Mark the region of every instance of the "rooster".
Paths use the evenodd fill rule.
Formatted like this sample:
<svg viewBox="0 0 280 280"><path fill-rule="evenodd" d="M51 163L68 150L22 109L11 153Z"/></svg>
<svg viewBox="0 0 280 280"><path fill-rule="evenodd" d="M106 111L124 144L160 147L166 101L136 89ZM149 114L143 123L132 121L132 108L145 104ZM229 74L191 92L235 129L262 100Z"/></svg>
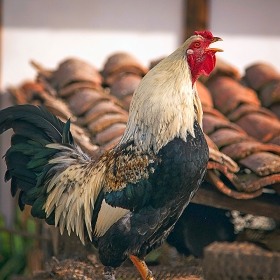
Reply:
<svg viewBox="0 0 280 280"><path fill-rule="evenodd" d="M215 66L215 53L223 50L208 47L212 43L222 39L214 37L210 31L197 32L174 52L149 71L140 83L134 94L130 109L129 118L126 129L118 145L105 153L97 160L93 160L76 145L70 131L70 120L64 123L43 108L30 105L19 105L0 110L0 133L12 128L14 133L11 139L11 146L5 154L7 169L5 176L6 181L11 179L11 192L13 196L19 191L18 205L22 211L26 203L32 206L31 215L45 220L49 224L57 226L62 234L65 229L68 233L75 232L84 245L88 239L99 249L99 257L103 265L106 279L115 279L115 270L129 257L145 280L154 278L145 263L144 258L150 251L160 246L167 237L185 208L196 192L204 177L209 153L202 129L202 108L197 92L195 82L201 74L209 75Z"/></svg>

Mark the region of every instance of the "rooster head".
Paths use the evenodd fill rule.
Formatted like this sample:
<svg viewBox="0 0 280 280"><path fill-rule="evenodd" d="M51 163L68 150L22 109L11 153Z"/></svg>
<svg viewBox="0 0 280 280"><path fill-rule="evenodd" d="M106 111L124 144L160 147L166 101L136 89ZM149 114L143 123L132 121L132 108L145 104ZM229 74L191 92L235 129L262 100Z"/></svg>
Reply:
<svg viewBox="0 0 280 280"><path fill-rule="evenodd" d="M189 65L192 77L192 83L193 85L200 75L203 74L207 76L211 73L215 66L216 62L216 58L215 53L218 52L222 52L223 50L216 48L209 48L209 45L217 41L222 41L222 39L218 37L214 37L210 31L206 30L204 31L195 31L195 35L191 37L191 41L189 46L186 51L186 55L187 61Z"/></svg>

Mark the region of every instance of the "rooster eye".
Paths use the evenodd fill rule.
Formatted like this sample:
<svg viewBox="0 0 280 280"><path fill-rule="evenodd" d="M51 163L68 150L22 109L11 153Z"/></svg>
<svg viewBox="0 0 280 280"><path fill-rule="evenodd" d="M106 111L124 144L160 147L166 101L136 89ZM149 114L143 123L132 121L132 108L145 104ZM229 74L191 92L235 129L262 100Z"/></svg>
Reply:
<svg viewBox="0 0 280 280"><path fill-rule="evenodd" d="M201 44L199 43L201 42L195 42L194 45L195 48L199 48Z"/></svg>

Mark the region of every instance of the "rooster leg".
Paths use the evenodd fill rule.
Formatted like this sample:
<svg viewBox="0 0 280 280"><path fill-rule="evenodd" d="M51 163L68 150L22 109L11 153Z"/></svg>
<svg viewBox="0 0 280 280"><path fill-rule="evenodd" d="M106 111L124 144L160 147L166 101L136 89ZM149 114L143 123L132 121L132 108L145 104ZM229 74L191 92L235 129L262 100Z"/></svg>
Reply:
<svg viewBox="0 0 280 280"><path fill-rule="evenodd" d="M105 267L104 268L104 279L109 280L115 280L115 268L113 267L107 266Z"/></svg>
<svg viewBox="0 0 280 280"><path fill-rule="evenodd" d="M139 272L143 279L144 280L155 280L155 279L152 275L152 273L148 268L144 260L142 260L137 257L133 255L130 255L129 257Z"/></svg>

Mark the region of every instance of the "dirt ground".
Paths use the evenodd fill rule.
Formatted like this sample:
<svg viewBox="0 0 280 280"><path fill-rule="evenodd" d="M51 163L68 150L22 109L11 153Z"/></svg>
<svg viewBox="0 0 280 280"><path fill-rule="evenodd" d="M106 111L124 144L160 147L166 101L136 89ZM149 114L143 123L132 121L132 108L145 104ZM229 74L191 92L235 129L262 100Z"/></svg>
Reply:
<svg viewBox="0 0 280 280"><path fill-rule="evenodd" d="M47 265L47 269L44 271L35 273L33 277L14 276L11 280L73 280L88 280L92 279L99 280L104 280L103 273L103 266L98 261L95 255L89 255L87 260L76 260L68 259L59 261L54 257ZM182 263L173 266L167 265L149 265L149 269L153 272L154 277L158 280L199 280L203 279L202 265L202 261L193 257L183 258L179 261ZM126 262L123 266L117 269L116 274L116 280L139 280L141 279L139 274L135 267L128 262Z"/></svg>

